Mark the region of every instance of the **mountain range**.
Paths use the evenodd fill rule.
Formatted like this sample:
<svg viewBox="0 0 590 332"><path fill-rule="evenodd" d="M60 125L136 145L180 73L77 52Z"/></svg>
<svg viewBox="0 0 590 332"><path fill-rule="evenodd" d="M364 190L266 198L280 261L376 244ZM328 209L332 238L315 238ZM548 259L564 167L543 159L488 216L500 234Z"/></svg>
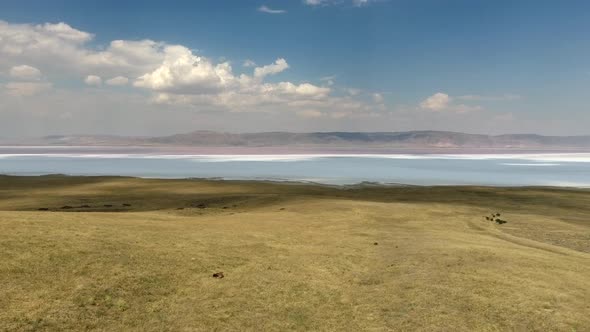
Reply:
<svg viewBox="0 0 590 332"><path fill-rule="evenodd" d="M532 149L590 149L590 136L546 136L534 134L520 134L488 135L441 131L372 132L322 132L302 133L280 132L242 133L228 133L209 131L194 131L196 132L157 137L109 136L97 135L55 135L32 139L16 140L0 140L1 145L36 145L59 146L172 146L195 147L271 147L334 148L338 147L351 148L429 148L434 149L457 148Z"/></svg>

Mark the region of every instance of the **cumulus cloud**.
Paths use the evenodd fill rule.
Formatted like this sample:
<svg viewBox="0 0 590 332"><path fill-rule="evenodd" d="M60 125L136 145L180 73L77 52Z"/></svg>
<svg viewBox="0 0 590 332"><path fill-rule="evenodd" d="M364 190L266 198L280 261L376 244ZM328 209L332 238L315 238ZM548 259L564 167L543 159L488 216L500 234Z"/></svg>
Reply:
<svg viewBox="0 0 590 332"><path fill-rule="evenodd" d="M158 91L194 94L208 93L220 90L235 83L235 78L232 73L232 68L228 62L217 64L212 63L209 59L195 55L187 47L176 45L164 47L165 56L161 65L152 72L145 74L138 78L134 84L137 87L147 88Z"/></svg>
<svg viewBox="0 0 590 332"><path fill-rule="evenodd" d="M34 67L27 65L18 65L20 66L15 66L11 68L9 73L12 78L23 80L29 80L33 81L38 80L41 78L41 71L38 69Z"/></svg>
<svg viewBox="0 0 590 332"><path fill-rule="evenodd" d="M52 24L48 23L41 25L15 24L10 24L0 20L0 52L3 56L3 61L13 57L32 59L39 59L44 57L59 56L66 56L67 52L72 52L79 45L88 41L93 37L89 34L75 29L64 23Z"/></svg>
<svg viewBox="0 0 590 332"><path fill-rule="evenodd" d="M281 82L275 85L268 84L262 87L268 92L273 92L275 91L282 94L296 95L314 98L322 98L326 96L331 91L330 88L324 87L320 87L307 83L297 85L290 82Z"/></svg>
<svg viewBox="0 0 590 332"><path fill-rule="evenodd" d="M272 9L265 5L263 5L259 7L258 10L260 12L271 14L283 14L287 12L286 10L276 9Z"/></svg>
<svg viewBox="0 0 590 332"><path fill-rule="evenodd" d="M102 81L101 77L94 75L89 75L85 78L84 83L90 86L98 86L102 85Z"/></svg>
<svg viewBox="0 0 590 332"><path fill-rule="evenodd" d="M62 39L71 41L77 43L81 43L89 41L93 36L88 33L74 29L67 24L61 22L56 24L46 23L42 25L36 25L35 30L47 32L56 37Z"/></svg>
<svg viewBox="0 0 590 332"><path fill-rule="evenodd" d="M261 78L268 75L271 75L279 73L289 68L289 66L286 60L282 58L275 60L275 63L261 67L259 67L255 68L254 73L254 77L259 78Z"/></svg>
<svg viewBox="0 0 590 332"><path fill-rule="evenodd" d="M93 34L78 30L63 22L55 24L47 23L39 25L23 24L11 24L0 20L0 65L11 66L20 65L24 62L43 68L49 68L63 73L84 74L88 75L94 72L103 72L104 74L115 75L135 76L150 70L157 66L163 60L162 44L150 40L132 41L114 40L104 49L95 50L87 45L94 38Z"/></svg>
<svg viewBox="0 0 590 332"><path fill-rule="evenodd" d="M464 113L473 111L482 110L482 107L477 105L473 106L472 105L458 104L453 103L453 98L445 93L439 92L429 97L420 103L420 108L427 110L438 112L446 111L451 112L460 113Z"/></svg>
<svg viewBox="0 0 590 332"><path fill-rule="evenodd" d="M234 74L231 65L226 62L216 64L211 59L193 54L190 49L180 46L168 46L164 48L166 56L161 66L157 68L152 72L141 76L133 83L135 87L152 90L157 93L151 101L161 104L205 106L211 106L234 111L272 111L278 109L285 111L292 110L296 112L310 107L319 108L335 107L352 109L364 107L362 103L344 98L331 96L332 89L328 86L320 86L305 82L301 83L296 83L285 81L271 83L263 81L267 76L279 73L289 68L287 61L282 58L277 59L274 63L254 68L252 75L244 74L238 75Z"/></svg>
<svg viewBox="0 0 590 332"><path fill-rule="evenodd" d="M449 103L451 102L451 98L448 94L442 93L438 92L440 93L436 93L420 103L421 108L435 111L439 111L444 109L448 107Z"/></svg>
<svg viewBox="0 0 590 332"><path fill-rule="evenodd" d="M50 81L53 75L61 80L79 80L82 76L86 85L98 87L104 84L114 86L128 85L152 93L146 99L153 103L191 107L196 110L225 110L233 112L247 111L272 112L296 112L312 109L321 112L331 109L341 110L345 114L357 112L370 112L375 105L357 100L353 95L333 96L333 80L323 80L321 84L288 81L266 82L269 76L281 73L290 68L286 59L280 57L272 63L258 66L251 60L244 61L243 67L253 69L250 73L235 74L229 61L217 61L198 54L189 47L150 40L113 40L104 47L92 47L93 34L76 29L65 23L27 24L11 24L0 20L0 70L14 68L14 77L40 77L42 73L36 73L34 69L42 67L44 76ZM47 85L10 85L10 95L33 93L47 89ZM18 67L26 63L30 68Z"/></svg>
<svg viewBox="0 0 590 332"><path fill-rule="evenodd" d="M127 77L122 76L118 76L108 80L105 82L107 85L116 86L123 86L128 84L129 80Z"/></svg>
<svg viewBox="0 0 590 332"><path fill-rule="evenodd" d="M150 40L128 41L130 40L115 40L110 42L109 46L103 51L95 51L86 49L86 53L82 60L82 65L89 68L96 68L104 70L115 71L127 76L134 76L152 70L162 62L166 55L164 49L166 45L163 43Z"/></svg>

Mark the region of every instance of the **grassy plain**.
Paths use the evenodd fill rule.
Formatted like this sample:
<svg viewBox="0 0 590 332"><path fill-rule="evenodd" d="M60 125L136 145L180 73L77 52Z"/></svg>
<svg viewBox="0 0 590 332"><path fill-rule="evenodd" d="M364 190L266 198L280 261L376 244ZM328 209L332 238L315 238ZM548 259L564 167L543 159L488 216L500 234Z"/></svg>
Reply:
<svg viewBox="0 0 590 332"><path fill-rule="evenodd" d="M331 187L315 185L236 181L166 180L107 177L0 177L0 330L31 331L75 330L119 331L275 331L292 330L361 331L590 331L590 190L542 188L434 187ZM482 217L496 211L509 223L500 226ZM214 272L224 272L224 279L212 278Z"/></svg>

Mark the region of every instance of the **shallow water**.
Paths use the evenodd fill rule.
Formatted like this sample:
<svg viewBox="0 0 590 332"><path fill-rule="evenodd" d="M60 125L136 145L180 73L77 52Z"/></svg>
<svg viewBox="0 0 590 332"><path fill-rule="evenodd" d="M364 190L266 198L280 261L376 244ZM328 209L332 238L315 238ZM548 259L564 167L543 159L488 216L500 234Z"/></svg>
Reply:
<svg viewBox="0 0 590 332"><path fill-rule="evenodd" d="M164 178L209 178L308 181L329 184L352 184L365 181L383 183L394 183L420 185L477 185L522 186L528 185L590 187L590 153L512 154L458 154L454 155L432 154L356 154L238 155L196 155L151 153L147 154L135 153L54 153L50 154L0 151L0 173L18 175L66 174L71 175L113 175Z"/></svg>

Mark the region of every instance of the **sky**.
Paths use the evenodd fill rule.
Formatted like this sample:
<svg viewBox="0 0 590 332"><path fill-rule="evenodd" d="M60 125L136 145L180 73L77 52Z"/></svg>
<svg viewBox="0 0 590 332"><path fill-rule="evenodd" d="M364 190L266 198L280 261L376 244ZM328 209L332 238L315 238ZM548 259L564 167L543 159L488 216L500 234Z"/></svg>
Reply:
<svg viewBox="0 0 590 332"><path fill-rule="evenodd" d="M0 2L0 138L67 134L164 135L201 130L236 132L285 131L291 132L444 130L483 134L532 133L551 135L590 135L590 109L587 102L590 88L590 1L500 0L401 0L131 1L59 1L4 0Z"/></svg>

